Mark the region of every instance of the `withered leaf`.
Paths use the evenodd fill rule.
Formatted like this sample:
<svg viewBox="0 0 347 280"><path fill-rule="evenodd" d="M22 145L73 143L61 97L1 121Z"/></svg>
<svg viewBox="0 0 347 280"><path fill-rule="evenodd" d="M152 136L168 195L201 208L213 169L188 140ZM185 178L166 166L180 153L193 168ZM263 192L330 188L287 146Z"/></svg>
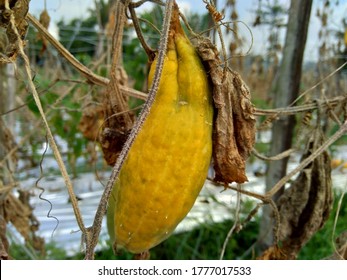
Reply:
<svg viewBox="0 0 347 280"><path fill-rule="evenodd" d="M8 194L5 200L4 207L4 217L6 221L7 222L11 222L17 230L24 238L25 240L29 240L30 236L30 216L32 211L31 210L29 206L27 205L22 204L22 202L11 193L9 194Z"/></svg>
<svg viewBox="0 0 347 280"><path fill-rule="evenodd" d="M85 138L91 141L97 141L98 139L99 133L101 130L102 123L104 119L104 110L102 105L92 104L88 104L83 110L81 119L78 125L78 128L82 133Z"/></svg>
<svg viewBox="0 0 347 280"><path fill-rule="evenodd" d="M214 106L215 106L215 115L213 127L213 164L215 172L215 176L214 180L223 183L230 183L234 182L243 183L248 180L245 173L246 166L245 162L249 156L255 141L255 134L256 130L255 126L254 107L251 101L250 91L238 73L228 68L223 78L223 69L220 65L222 64L216 48L209 39L199 37L193 41L197 51L203 62L206 69L209 74L212 85Z"/></svg>
<svg viewBox="0 0 347 280"><path fill-rule="evenodd" d="M50 22L50 17L47 10L45 8L41 13L39 18L39 22L47 29L48 29ZM40 52L41 57L46 50L48 45L48 42L46 38L39 33L37 35L37 39L41 41L42 41L42 47L40 51Z"/></svg>
<svg viewBox="0 0 347 280"><path fill-rule="evenodd" d="M112 166L114 165L121 150L133 126L135 116L133 112L129 110L129 107L127 97L122 94L119 88L119 85L127 84L127 76L125 70L119 66L116 71L112 71L111 74L110 81L106 89L103 105L104 111L104 124L102 132L99 139L104 155L104 157L107 163Z"/></svg>
<svg viewBox="0 0 347 280"><path fill-rule="evenodd" d="M10 23L11 14L15 15L14 16L15 22L14 22L18 32L22 40L24 39L29 25L26 20L26 16L28 12L29 8L29 0L10 0L9 5L10 9L6 9L6 8L2 0L0 6L0 30L5 30L5 34L2 34L2 39L6 38L7 42L4 50L2 51L4 56L7 56L10 60L15 60L18 52L17 39L17 34L13 29ZM0 56L0 63L9 62L2 56ZM3 43L1 40L1 44L1 47Z"/></svg>
<svg viewBox="0 0 347 280"><path fill-rule="evenodd" d="M279 239L283 244L282 249L285 253L288 259L295 259L299 251L306 243L325 223L331 211L333 198L332 193L331 166L329 154L325 151L316 158L310 165L303 169L297 178L283 194L277 202L280 218ZM302 159L304 159L311 155L323 142L323 134L317 127L316 131L308 141L307 147Z"/></svg>

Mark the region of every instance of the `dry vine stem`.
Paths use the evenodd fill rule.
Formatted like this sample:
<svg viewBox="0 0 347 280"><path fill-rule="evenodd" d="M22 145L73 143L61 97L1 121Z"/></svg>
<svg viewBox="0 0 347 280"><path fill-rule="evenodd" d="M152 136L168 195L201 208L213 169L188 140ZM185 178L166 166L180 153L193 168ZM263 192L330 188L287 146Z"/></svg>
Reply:
<svg viewBox="0 0 347 280"><path fill-rule="evenodd" d="M281 187L287 182L298 172L304 168L323 152L331 145L342 136L347 132L347 119L335 134L334 134L318 148L308 157L299 164L295 169L290 172L273 186L273 188L265 194L266 199L267 198L271 198L274 194L278 192Z"/></svg>
<svg viewBox="0 0 347 280"><path fill-rule="evenodd" d="M139 40L149 59L149 61L153 61L154 60L155 54L154 50L149 47L146 42L141 31L141 28L137 17L136 14L134 6L135 6L135 3L129 3L129 9L131 17L137 36Z"/></svg>
<svg viewBox="0 0 347 280"><path fill-rule="evenodd" d="M222 82L223 84L226 78L228 66L228 62L227 58L225 45L221 29L219 23L223 18L224 17L219 15L221 14L217 11L215 6L212 1L203 0L203 1L206 5L206 8L209 12L215 24L215 26L217 30L221 45L222 49L223 59L224 61L223 74Z"/></svg>
<svg viewBox="0 0 347 280"><path fill-rule="evenodd" d="M6 160L12 156L23 144L27 142L31 135L33 135L41 125L41 120L38 120L33 126L32 130L25 135L16 146L17 147L12 148L0 162L0 167L4 164ZM66 89L61 95L53 104L53 106L56 104L60 103L60 101L68 95L71 91L74 86L73 84L73 86ZM45 113L46 117L53 109L52 105ZM22 106L26 106L26 104L22 105L21 105L14 110L16 110L22 107ZM12 112L13 110L9 111Z"/></svg>
<svg viewBox="0 0 347 280"><path fill-rule="evenodd" d="M90 83L102 86L107 86L109 79L103 77L95 74L87 67L78 61L62 44L58 41L43 27L38 20L29 13L28 13L27 17L29 20L45 38L49 41L66 60L77 70L83 75L85 76ZM146 99L147 95L142 92L120 85L122 92L130 96L136 97L142 99Z"/></svg>
<svg viewBox="0 0 347 280"><path fill-rule="evenodd" d="M94 249L97 243L101 228L102 220L106 212L107 203L117 176L132 144L141 128L147 116L154 101L161 77L162 68L166 51L171 15L174 0L170 0L166 2L162 36L159 43L158 60L152 85L149 91L148 97L140 116L137 120L126 142L125 143L121 152L112 171L112 173L103 193L98 207L92 227L88 229L88 233L85 237L86 239L86 252L85 259L94 259Z"/></svg>
<svg viewBox="0 0 347 280"><path fill-rule="evenodd" d="M347 261L347 231L341 234L341 238L343 235L345 239L344 250L345 255L341 255L338 249L340 249L341 248L336 248L336 244L334 239L336 232L336 227L339 215L341 210L342 204L343 199L347 192L346 189L342 194L338 202L338 205L334 221L332 237L332 242L334 249L334 255L338 255L338 259L346 259ZM347 184L346 183L345 190L347 186Z"/></svg>
<svg viewBox="0 0 347 280"><path fill-rule="evenodd" d="M114 11L115 13L115 26L112 41L112 53L113 55L110 74L110 80L105 91L103 104L104 120L103 129L98 140L101 146L106 163L112 166L114 165L118 156L129 133L133 126L134 119L134 115L133 111L129 110L127 96L123 95L120 90L120 79L117 74L117 70L122 70L120 63L121 59L122 43L124 25L126 20L125 13L129 0L124 5L120 2L116 2Z"/></svg>
<svg viewBox="0 0 347 280"><path fill-rule="evenodd" d="M23 59L25 67L25 71L28 77L29 88L33 95L36 104L40 113L46 129L49 143L52 149L55 156L69 193L75 216L79 227L82 232L85 232L85 228L81 213L78 207L78 203L75 195L73 190L73 186L63 161L59 150L49 126L40 100L34 84L32 78L30 67L30 63L28 58L24 51L23 46L23 42L18 32L15 24L15 20L13 14L11 14L11 26L14 32L17 36L17 44L19 52ZM6 0L5 3L7 9L9 9L9 5L8 0Z"/></svg>
<svg viewBox="0 0 347 280"><path fill-rule="evenodd" d="M232 227L227 234L227 235L224 241L220 255L220 260L222 260L224 256L227 245L232 236L232 235L239 225L239 217L241 205L241 192L238 191L237 193L237 202L236 202L234 223ZM238 190L240 190L241 189L241 185L238 184L237 187Z"/></svg>
<svg viewBox="0 0 347 280"><path fill-rule="evenodd" d="M294 113L298 112L293 105L295 104L308 93L315 89L316 88L325 81L344 68L347 64L347 62L345 62L339 67L319 81L318 83L314 85L310 88L306 90L302 93L290 104L285 108L280 108L269 110L258 110L258 115L260 115L262 111L263 112L268 113L266 112L274 111L274 114L271 114L261 125L261 127L266 127L265 123L269 123L271 122L275 119L283 112L289 112L292 114L296 114ZM324 100L323 104L326 106L330 106L328 100ZM299 106L297 107L305 108L306 105ZM341 97L342 100L346 100L346 97ZM318 104L316 104L315 108L319 108ZM309 111L308 107L305 111ZM313 102L316 103L318 102Z"/></svg>

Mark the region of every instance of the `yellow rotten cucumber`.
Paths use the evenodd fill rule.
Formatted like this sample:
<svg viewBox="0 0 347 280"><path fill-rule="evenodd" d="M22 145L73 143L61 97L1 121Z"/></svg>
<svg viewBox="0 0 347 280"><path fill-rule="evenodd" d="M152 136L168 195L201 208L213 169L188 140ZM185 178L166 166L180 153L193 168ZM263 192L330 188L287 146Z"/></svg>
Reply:
<svg viewBox="0 0 347 280"><path fill-rule="evenodd" d="M170 36L159 87L156 98L147 119L132 146L113 189L109 202L107 220L109 233L116 247L124 248L133 253L141 253L155 246L167 238L191 209L204 183L207 174L212 152L212 125L213 111L211 94L206 73L201 62L189 40L185 35L178 21L175 27L170 28ZM148 82L152 83L156 63L156 59L151 66Z"/></svg>

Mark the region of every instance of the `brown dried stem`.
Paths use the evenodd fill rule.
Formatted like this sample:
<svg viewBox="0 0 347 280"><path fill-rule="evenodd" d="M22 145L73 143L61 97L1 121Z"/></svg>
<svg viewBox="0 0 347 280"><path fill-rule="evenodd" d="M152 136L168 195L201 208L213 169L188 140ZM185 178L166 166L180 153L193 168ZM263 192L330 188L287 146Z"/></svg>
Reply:
<svg viewBox="0 0 347 280"><path fill-rule="evenodd" d="M217 31L220 41L222 49L223 63L224 63L223 72L223 77L222 82L223 84L226 78L226 75L228 67L228 61L226 53L225 43L224 42L224 38L219 24L218 24L221 20L222 19L217 19L214 15L212 11L214 11L214 13L218 13L214 4L213 4L211 0L210 3L206 0L204 0L202 1L206 4L206 8L210 13L214 23L215 23L215 27L217 30Z"/></svg>
<svg viewBox="0 0 347 280"><path fill-rule="evenodd" d="M291 107L293 105L308 93L315 89L316 88L321 84L326 81L326 80L330 78L338 72L342 70L347 64L347 62L346 62L332 72L326 76L313 86L302 93L287 107Z"/></svg>
<svg viewBox="0 0 347 280"><path fill-rule="evenodd" d="M134 3L130 3L128 8L130 12L131 18L133 22L134 27L138 38L149 59L152 62L155 56L155 53L153 49L149 47L149 46L146 42L143 36L135 10Z"/></svg>
<svg viewBox="0 0 347 280"><path fill-rule="evenodd" d="M108 181L101 198L92 227L88 229L88 235L86 236L86 252L85 259L94 259L94 249L97 243L101 228L102 220L106 212L107 203L116 179L131 147L144 122L148 115L155 99L156 93L158 89L162 71L167 45L170 23L172 9L174 0L170 0L166 2L162 36L159 44L158 61L156 67L153 82L149 92L148 98L145 104L140 116L136 122L120 154L112 171L109 181Z"/></svg>
<svg viewBox="0 0 347 280"><path fill-rule="evenodd" d="M141 1L133 2L133 4L132 4L134 8L140 7L142 5L147 2L150 2L155 3L160 5L165 6L164 2L159 0L139 0ZM123 2L125 1L123 0L122 0Z"/></svg>
<svg viewBox="0 0 347 280"><path fill-rule="evenodd" d="M28 80L29 88L34 98L36 104L40 113L45 127L47 132L48 138L49 143L52 149L55 156L67 188L77 223L81 231L85 233L85 228L81 213L79 209L77 199L75 195L73 190L73 186L63 161L59 150L49 126L40 100L35 86L32 77L30 67L30 63L28 58L24 51L23 46L23 42L21 38L15 25L15 20L13 14L11 14L11 27L17 36L17 43L19 52L22 57L24 61L25 70ZM9 8L8 0L6 0L5 5Z"/></svg>
<svg viewBox="0 0 347 280"><path fill-rule="evenodd" d="M109 79L98 75L94 73L87 67L77 60L67 49L48 32L40 23L35 17L28 13L27 17L37 30L49 41L66 60L78 71L87 78L88 82L97 85L101 86L105 86L109 83ZM121 91L127 95L142 99L146 99L148 97L145 93L120 85Z"/></svg>
<svg viewBox="0 0 347 280"><path fill-rule="evenodd" d="M103 86L108 84L109 80L103 77L99 76L95 74L88 68L79 62L70 52L66 50L64 46L58 41L42 26L38 20L29 13L28 13L27 17L29 20L38 30L57 50L64 58L68 60L69 63L85 76L88 80L90 82L97 85L101 85Z"/></svg>
<svg viewBox="0 0 347 280"><path fill-rule="evenodd" d="M275 184L272 189L265 194L265 198L270 198L281 189L282 186L287 182L298 172L304 168L309 164L323 152L331 145L347 132L347 119L335 134L334 134L325 142L318 148L308 157L304 160L293 170Z"/></svg>
<svg viewBox="0 0 347 280"><path fill-rule="evenodd" d="M333 253L338 256L339 256L340 259L347 259L347 233L345 233L346 240L346 244L344 245L345 249L345 254L343 257L336 246L335 240L334 240L336 232L336 228L342 205L342 204L344 197L347 193L346 189L347 185L346 183L345 188L345 190L341 195L339 199L335 216L334 221L332 236L332 242L334 249L335 252Z"/></svg>
<svg viewBox="0 0 347 280"><path fill-rule="evenodd" d="M264 195L244 190L238 187L235 187L231 185L224 185L226 188L234 190L238 193L240 193L257 199L262 201L262 205L269 204L273 211L275 220L275 224L273 229L274 235L274 244L277 244L279 238L280 220L280 216L276 205L271 196ZM231 234L238 228L236 227L232 230Z"/></svg>
<svg viewBox="0 0 347 280"><path fill-rule="evenodd" d="M282 152L283 153L278 154L274 156L268 157L261 154L254 148L253 147L252 152L256 157L257 157L262 160L269 161L273 161L280 160L289 156L294 152L298 149L292 148L287 150Z"/></svg>
<svg viewBox="0 0 347 280"><path fill-rule="evenodd" d="M300 110L305 111L309 111L316 108L322 109L321 105L327 106L328 107L333 105L331 104L325 97L323 103L322 101L320 105L316 103L320 103L319 100L311 103L311 104L302 105L302 106L293 107L293 105L308 93L315 89L317 87L325 81L335 75L337 72L342 70L347 64L347 62L346 62L343 64L328 75L326 76L313 86L302 93L290 104L285 108L280 108L269 110L267 110L257 109L255 115L270 114L268 118L265 122L269 121L270 122L271 122L276 119L279 115L283 113L286 114L294 114L300 111ZM343 96L338 97L332 102L335 104L340 104L335 101L340 102L344 102L347 98L346 94ZM273 111L274 113L272 114L269 112ZM307 107L311 107L310 109Z"/></svg>
<svg viewBox="0 0 347 280"><path fill-rule="evenodd" d="M29 20L35 27L57 50L74 68L87 78L88 82L101 86L105 86L109 83L109 79L95 74L88 68L77 60L73 55L42 26L38 20L29 13L28 13L27 17ZM318 108L317 102L311 102L313 103L293 107L289 106L285 108L267 109L255 108L255 115L259 116L266 115L270 115L295 114L299 112L305 112L314 109ZM120 89L123 94L144 100L147 98L147 94L125 86L120 85ZM342 69L347 63L345 63L325 77L319 82L312 87L301 94L300 97L301 98L305 95L312 90ZM332 98L320 105L325 107L329 105L333 106L338 104L346 99L345 95L340 97ZM141 1L140 0L141 4L133 3L133 7L137 7L141 5L147 1ZM181 16L187 26L188 26L184 17ZM196 35L190 28L190 32L192 32L193 36ZM299 101L297 99L295 102Z"/></svg>
<svg viewBox="0 0 347 280"><path fill-rule="evenodd" d="M347 100L347 96L346 95L344 96L340 96L327 99L322 102L320 102L320 100L315 101L307 104L295 106L290 106L282 108L270 109L266 109L256 108L255 111L255 115L260 116L268 115L269 117L274 116L276 117L280 115L294 115L297 113L310 111L318 108L333 107L338 105Z"/></svg>
<svg viewBox="0 0 347 280"><path fill-rule="evenodd" d="M220 260L222 260L224 256L227 245L233 234L237 229L239 225L239 217L241 205L241 194L238 190L237 195L237 198L235 210L235 219L234 223L232 227L227 234L227 235L224 241L220 255ZM237 186L237 189L239 190L241 189L241 185L239 183Z"/></svg>

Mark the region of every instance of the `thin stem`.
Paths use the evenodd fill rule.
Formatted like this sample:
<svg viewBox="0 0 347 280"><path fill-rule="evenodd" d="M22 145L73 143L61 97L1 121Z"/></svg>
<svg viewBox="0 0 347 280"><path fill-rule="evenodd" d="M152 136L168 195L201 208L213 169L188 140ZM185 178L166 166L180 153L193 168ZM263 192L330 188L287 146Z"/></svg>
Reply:
<svg viewBox="0 0 347 280"><path fill-rule="evenodd" d="M164 1L156 0L139 0L141 1L133 2L133 6L136 8L141 6L142 5L147 2L150 2L158 4L163 6L166 5L162 2ZM125 1L123 0L122 0L123 2Z"/></svg>
<svg viewBox="0 0 347 280"><path fill-rule="evenodd" d="M299 95L288 107L292 106L293 105L304 96L309 92L316 88L317 87L325 81L331 77L344 68L347 64L347 62L346 62L332 72L326 76L316 84Z"/></svg>
<svg viewBox="0 0 347 280"><path fill-rule="evenodd" d="M339 199L335 216L334 221L333 227L333 231L331 235L332 239L332 242L335 253L338 254L341 259L345 259L344 258L337 249L336 246L335 239L334 241L335 236L337 223L340 213L342 205L343 199L347 192L345 191L344 191Z"/></svg>
<svg viewBox="0 0 347 280"><path fill-rule="evenodd" d="M24 61L25 71L28 77L28 82L30 90L33 95L34 99L42 118L45 127L47 132L48 141L52 149L65 182L69 195L78 226L83 233L86 231L80 210L79 209L77 199L74 193L73 187L67 171L58 148L51 131L48 123L38 94L32 78L30 67L30 63L28 58L24 51L23 46L23 42L21 38L15 25L15 19L12 13L10 19L11 27L13 30L17 37L17 43L19 52L22 57ZM8 0L5 0L5 5L9 10Z"/></svg>
<svg viewBox="0 0 347 280"><path fill-rule="evenodd" d="M206 4L206 8L209 11L213 21L214 22L217 29L218 34L220 41L222 49L223 61L224 64L223 69L223 74L222 83L224 83L226 78L226 73L228 69L228 62L227 58L225 45L222 32L219 24L217 23L221 22L221 20L217 20L213 13L217 11L213 1L210 1L210 4L207 0L203 0L203 4L204 2Z"/></svg>
<svg viewBox="0 0 347 280"><path fill-rule="evenodd" d="M240 23L244 25L248 30L250 32L251 38L251 43L248 49L245 53L237 54L233 55L227 59L228 61L233 58L238 57L242 57L248 55L252 49L253 48L254 40L253 34L249 26L244 22L240 20L236 20L238 21L224 22L222 20L220 24L224 26L228 29L233 31L234 33L233 29L228 26L229 23Z"/></svg>
<svg viewBox="0 0 347 280"><path fill-rule="evenodd" d="M29 13L27 15L28 19L40 33L42 35L47 39L66 60L79 72L86 77L89 83L95 84L101 86L107 86L109 82L109 79L98 75L94 73L87 67L77 60L62 44L58 41L42 26L38 20ZM120 89L124 94L141 99L145 100L147 98L147 94L125 86L119 85Z"/></svg>
<svg viewBox="0 0 347 280"><path fill-rule="evenodd" d="M98 85L105 86L109 83L109 79L95 74L88 68L77 60L62 44L58 41L40 24L38 20L29 13L27 15L28 19L35 27L57 50L74 68L87 78L88 82ZM289 106L284 108L270 109L266 109L256 108L255 115L259 115L290 114L294 114L297 112L302 112L317 108L317 104L313 103L311 104L307 104L294 107ZM123 94L141 99L145 101L148 95L142 92L125 86L119 85L120 88ZM320 81L315 85L300 95L300 99L304 95L316 88L319 85L342 69L347 63L346 62L327 76ZM347 97L339 97L330 99L328 103L334 105L344 101Z"/></svg>
<svg viewBox="0 0 347 280"><path fill-rule="evenodd" d="M40 23L36 18L29 13L28 12L27 17L27 18L44 37L50 42L65 59L67 59L70 64L85 76L88 80L91 83L104 86L108 84L109 80L103 77L99 76L95 74L88 68L79 62L67 49L48 32Z"/></svg>
<svg viewBox="0 0 347 280"><path fill-rule="evenodd" d="M347 64L347 62L346 62L343 64L321 80L313 86L302 93L290 104L285 108L282 109L287 111L292 109L289 108L295 108L292 106L304 96L308 93L310 92L321 84L328 79L333 76L338 72L344 68ZM279 108L275 109L272 111L277 111L271 117L275 118L277 116L281 113L281 109ZM346 100L346 96L341 98L343 99L341 100ZM318 108L317 104L314 108ZM291 111L292 114L296 112L292 111ZM328 105L327 101L326 104L324 105ZM265 111L267 110L263 110L261 111Z"/></svg>
<svg viewBox="0 0 347 280"><path fill-rule="evenodd" d="M268 199L263 195L258 193L251 192L246 190L240 189L232 185L225 185L223 186L227 189L231 189L241 193L248 196L255 198L264 202L265 203L267 203ZM207 179L211 181L211 182L217 185L219 185L217 181L217 183L210 178Z"/></svg>
<svg viewBox="0 0 347 280"><path fill-rule="evenodd" d="M260 153L254 148L253 147L252 152L257 158L258 158L262 160L269 161L275 161L280 160L284 158L289 157L292 153L296 151L298 149L293 148L289 149L278 154L274 156L269 157L265 156Z"/></svg>
<svg viewBox="0 0 347 280"><path fill-rule="evenodd" d="M234 223L232 227L229 231L224 241L220 255L220 260L223 260L227 245L232 236L232 235L238 227L239 223L239 217L241 205L241 192L238 191L237 194L237 199L235 211L235 218ZM238 183L237 187L240 191L241 188L241 185L239 184Z"/></svg>
<svg viewBox="0 0 347 280"><path fill-rule="evenodd" d="M90 232L90 236L86 236L87 246L85 259L94 259L94 249L97 243L101 228L102 220L106 212L107 204L113 187L122 166L133 143L143 124L149 113L155 98L159 86L167 45L172 8L174 0L168 0L166 4L162 35L159 46L158 61L155 71L153 82L149 92L149 94L143 109L128 138L124 145L113 169L109 180L102 195L101 200L96 213L93 225L89 230Z"/></svg>
<svg viewBox="0 0 347 280"><path fill-rule="evenodd" d="M313 102L307 104L290 107L284 107L272 109L266 109L256 108L255 111L255 115L257 116L270 115L270 117L274 116L275 117L278 115L294 115L297 113L310 111L314 109L328 107L330 107L338 105L346 101L347 100L347 96L340 96L325 100L322 103L321 100L317 100Z"/></svg>
<svg viewBox="0 0 347 280"><path fill-rule="evenodd" d="M344 122L344 123L334 135L333 135L308 157L299 164L295 169L290 172L284 177L279 180L273 187L272 189L265 194L265 197L270 198L281 189L281 187L293 177L296 173L300 171L304 168L309 164L323 152L332 144L347 132L347 121Z"/></svg>
<svg viewBox="0 0 347 280"><path fill-rule="evenodd" d="M137 36L150 61L153 61L155 55L154 50L150 48L148 44L146 42L143 36L135 10L133 2L132 4L131 2L128 8L129 8L130 13L133 23Z"/></svg>
<svg viewBox="0 0 347 280"><path fill-rule="evenodd" d="M159 29L150 21L146 19L142 18L138 18L138 20L143 22L150 26L152 29L160 35L161 35L161 33L160 29Z"/></svg>
<svg viewBox="0 0 347 280"><path fill-rule="evenodd" d="M187 19L180 11L179 14L184 23L188 30L192 35L194 37L198 37L199 35L194 32Z"/></svg>

